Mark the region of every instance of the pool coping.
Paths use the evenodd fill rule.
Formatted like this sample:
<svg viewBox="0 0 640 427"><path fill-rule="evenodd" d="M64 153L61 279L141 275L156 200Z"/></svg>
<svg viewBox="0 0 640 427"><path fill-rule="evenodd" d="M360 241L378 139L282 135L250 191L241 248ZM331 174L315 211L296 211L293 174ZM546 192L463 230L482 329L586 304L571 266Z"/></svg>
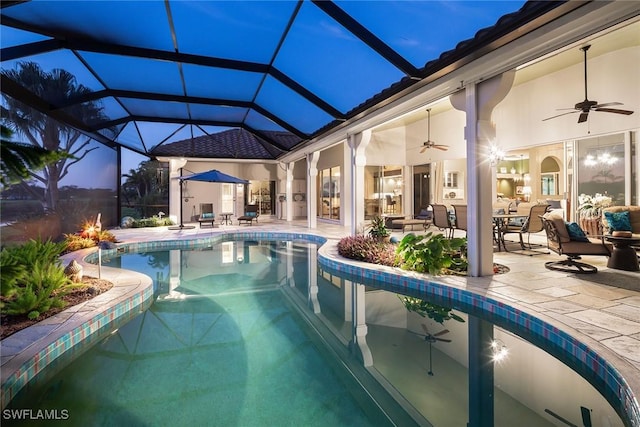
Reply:
<svg viewBox="0 0 640 427"><path fill-rule="evenodd" d="M309 232L282 232L239 231L230 233L214 234L201 238L160 240L151 242L131 242L117 245L115 249L103 250L105 257L110 254L168 247L184 248L221 241L229 241L235 238L301 240L323 243L318 251L318 259L323 268L346 274L356 280L374 282L382 289L396 292L411 291L439 297L479 309L512 324L526 329L546 343L556 346L564 356L569 356L595 375L595 381L601 381L609 395L617 397L621 406L615 409L622 412L633 427L640 427L640 408L634 389L626 379L638 372L632 367L623 368L628 363L602 345L568 326L539 312L532 313L529 307L521 307L515 302L506 303L483 295L480 288L468 285L469 277L460 278L441 276L434 281L432 276L346 259L337 254L337 239L331 239ZM145 303L150 303L153 296L153 280L146 275L126 270L101 267L101 277L114 283L114 288L89 301L70 308L42 322L10 336L0 342L2 349L2 405L3 409L21 388L58 357L102 330L112 322L123 317L137 314ZM86 261L98 257L96 248L77 251L62 258L65 264L74 259L84 267L84 274L98 277L98 266ZM617 368L604 357L616 361Z"/></svg>
<svg viewBox="0 0 640 427"><path fill-rule="evenodd" d="M3 409L26 384L58 358L70 352L80 344L108 332L109 326L114 322L132 317L150 304L153 296L153 280L146 275L130 271L104 267L99 270L97 265L86 263L85 258L98 251L94 248L76 251L61 257L64 266L74 259L82 266L84 276L100 277L113 283L112 288L90 300L69 308L36 324L15 333L0 341L1 373L1 401Z"/></svg>

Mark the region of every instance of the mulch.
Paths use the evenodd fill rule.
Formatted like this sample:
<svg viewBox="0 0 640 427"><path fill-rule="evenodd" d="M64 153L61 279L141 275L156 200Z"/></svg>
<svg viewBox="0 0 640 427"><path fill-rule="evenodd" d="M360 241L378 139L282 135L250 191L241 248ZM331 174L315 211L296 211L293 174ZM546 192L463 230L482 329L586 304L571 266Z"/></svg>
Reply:
<svg viewBox="0 0 640 427"><path fill-rule="evenodd" d="M107 291L113 287L113 283L105 280L91 277L83 277L82 284L87 286L75 290L66 295L62 299L66 302L66 306L62 308L54 308L34 319L30 319L25 315L8 315L4 314L0 315L0 339L3 339L21 330L39 322L60 312L68 308L92 299L98 295Z"/></svg>

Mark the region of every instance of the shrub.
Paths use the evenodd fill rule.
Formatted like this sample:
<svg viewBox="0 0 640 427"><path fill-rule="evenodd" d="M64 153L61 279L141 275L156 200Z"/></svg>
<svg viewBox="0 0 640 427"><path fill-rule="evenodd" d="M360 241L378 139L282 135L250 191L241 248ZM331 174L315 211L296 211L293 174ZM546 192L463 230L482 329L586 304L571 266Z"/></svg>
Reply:
<svg viewBox="0 0 640 427"><path fill-rule="evenodd" d="M81 232L73 234L64 234L65 239L64 242L65 247L64 251L65 253L87 248L95 247L101 241L117 242L117 240L114 234L106 230L100 230L98 231L94 231L90 233L85 232Z"/></svg>
<svg viewBox="0 0 640 427"><path fill-rule="evenodd" d="M377 216L372 218L370 226L368 232L369 236L380 239L386 237L390 236L390 233L386 225L384 218Z"/></svg>
<svg viewBox="0 0 640 427"><path fill-rule="evenodd" d="M463 318L452 312L452 308L443 306L427 301L418 298L405 296L398 296L405 306L405 308L409 311L415 312L422 317L428 317L437 322L443 325L444 321L452 319L463 323L465 322Z"/></svg>
<svg viewBox="0 0 640 427"><path fill-rule="evenodd" d="M426 272L435 275L454 272L466 272L468 264L466 257L466 238L456 238L448 239L443 235L430 232L425 235L416 236L415 234L411 233L405 236L400 242L397 248L397 253L402 260L401 268L424 273Z"/></svg>
<svg viewBox="0 0 640 427"><path fill-rule="evenodd" d="M343 237L337 245L339 254L350 259L383 265L392 266L397 266L398 264L394 245L389 243L380 241L369 236L360 235Z"/></svg>
<svg viewBox="0 0 640 427"><path fill-rule="evenodd" d="M154 227L175 225L174 224L169 217L162 218L157 216L152 216L154 217L138 219L133 221L132 228Z"/></svg>
<svg viewBox="0 0 640 427"><path fill-rule="evenodd" d="M15 296L6 302L3 309L4 313L11 315L18 315L27 314L30 319L34 319L40 316L40 314L47 311L52 308L64 307L64 302L61 297L67 292L74 287L71 283L70 279L65 275L63 268L58 265L47 263L37 262L32 268L24 283L16 288Z"/></svg>
<svg viewBox="0 0 640 427"><path fill-rule="evenodd" d="M88 237L84 237L79 234L64 234L66 244L65 251L67 252L71 252L82 249L93 247L97 245L97 242L93 239Z"/></svg>
<svg viewBox="0 0 640 427"><path fill-rule="evenodd" d="M64 273L64 269L60 263L59 257L65 247L65 242L57 243L46 241L31 240L23 245L4 249L0 254L0 263L2 267L2 275L1 279L3 296L2 301L3 312L12 315L26 314L31 318L36 318L43 312L53 307L60 307L63 302L61 298L66 292L74 287Z"/></svg>

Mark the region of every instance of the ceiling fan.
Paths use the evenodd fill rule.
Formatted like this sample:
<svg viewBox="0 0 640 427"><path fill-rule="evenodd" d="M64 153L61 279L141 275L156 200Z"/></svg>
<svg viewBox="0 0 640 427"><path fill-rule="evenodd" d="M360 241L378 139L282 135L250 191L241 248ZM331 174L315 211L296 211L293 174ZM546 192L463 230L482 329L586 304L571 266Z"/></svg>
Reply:
<svg viewBox="0 0 640 427"><path fill-rule="evenodd" d="M418 334L414 332L409 331L420 336L424 336L424 340L429 343L429 366L428 375L433 376L434 374L432 368L432 344L437 341L448 342L452 342L452 339L440 338L440 336L449 333L448 328L434 334L431 334L428 330L426 324L421 324L422 329L424 330L424 334Z"/></svg>
<svg viewBox="0 0 640 427"><path fill-rule="evenodd" d="M437 144L433 141L430 140L430 113L431 109L427 109L428 117L428 136L427 141L423 141L423 147L420 151L420 153L422 153L428 149L431 148L435 148L443 151L447 151L449 146L445 145L441 145Z"/></svg>
<svg viewBox="0 0 640 427"><path fill-rule="evenodd" d="M543 119L544 121L569 114L580 113L578 120L578 123L586 122L590 111L614 113L628 115L633 114L633 111L629 110L617 109L608 107L616 105L624 105L619 102L612 102L600 104L596 101L588 100L587 93L587 52L591 45L587 45L580 48L584 53L584 87L585 97L584 101L579 102L575 104L574 108L558 109L561 110L575 110Z"/></svg>

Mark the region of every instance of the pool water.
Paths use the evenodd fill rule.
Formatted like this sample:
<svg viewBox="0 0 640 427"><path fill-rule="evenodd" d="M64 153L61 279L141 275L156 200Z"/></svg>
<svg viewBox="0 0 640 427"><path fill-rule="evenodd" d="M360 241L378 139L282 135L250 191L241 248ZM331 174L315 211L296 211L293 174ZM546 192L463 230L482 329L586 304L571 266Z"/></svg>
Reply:
<svg viewBox="0 0 640 427"><path fill-rule="evenodd" d="M367 403L366 393L341 365L331 358L311 329L282 291L283 271L275 243L253 244L239 263L236 256L228 266L214 261L223 259L224 247L220 246L197 251L168 251L122 257L117 263L153 266L157 277L170 277L165 269L177 254L183 275L158 284L158 296L152 307L119 329L44 383L29 384L11 403L10 408L64 409L70 414L64 425L164 425L259 426L280 425L303 426L360 426L389 424L373 403ZM306 260L306 246L296 248L297 256ZM50 425L51 421L44 421L39 425Z"/></svg>
<svg viewBox="0 0 640 427"><path fill-rule="evenodd" d="M154 278L154 302L150 308L108 336L68 365L61 361L28 384L9 405L9 409L64 410L69 416L64 425L351 426L419 425L443 427L468 425L469 413L472 378L469 361L489 351L489 342L480 350L471 350L471 321L482 320L509 353L507 359L492 363L494 426L537 427L559 425L560 420L584 426L584 410L594 421L593 425L620 426L624 424L601 393L564 361L561 352L540 348L527 341L527 332L468 306L456 311L467 322L447 321L444 325L408 312L396 294L375 281L357 286L350 275L319 264L315 242L238 240L229 235L221 242L184 249L184 242L160 251L122 254L104 262L108 265L138 271ZM353 343L353 290L365 289L366 341L374 363L364 367ZM428 330L442 339L429 342L424 334ZM23 425L52 425L51 421L40 420ZM3 419L3 425L20 425L20 421ZM431 296L425 297L434 303L447 304Z"/></svg>

